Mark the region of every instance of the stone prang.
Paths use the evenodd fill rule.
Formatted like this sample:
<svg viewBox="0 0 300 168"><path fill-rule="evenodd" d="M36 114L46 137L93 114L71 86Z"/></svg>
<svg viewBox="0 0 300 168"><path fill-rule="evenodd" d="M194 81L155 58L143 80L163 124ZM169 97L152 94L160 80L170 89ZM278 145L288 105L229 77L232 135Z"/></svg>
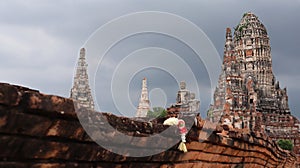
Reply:
<svg viewBox="0 0 300 168"><path fill-rule="evenodd" d="M79 105L86 108L94 109L94 103L89 84L89 82L87 70L87 66L88 66L85 60L85 48L81 48L80 52L80 56L77 65L76 73L74 77L74 82L73 86L71 90L70 98L71 98Z"/></svg>
<svg viewBox="0 0 300 168"><path fill-rule="evenodd" d="M233 35L230 28L226 28L226 38L224 50L224 56L223 60L222 71L219 77L219 81L214 93L214 103L208 112L209 119L214 122L227 123L237 129L247 129L253 132L257 131L265 133L274 140L283 139L290 139L294 144L294 152L300 155L300 145L299 122L291 113L288 104L287 88L281 89L278 82L276 80L272 70L272 63L270 41L265 27L253 13L249 12L244 14L240 22L235 28Z"/></svg>
<svg viewBox="0 0 300 168"><path fill-rule="evenodd" d="M146 117L148 112L150 109L150 103L148 93L147 84L147 80L145 77L142 81L142 88L141 95L138 107L137 108L136 117Z"/></svg>

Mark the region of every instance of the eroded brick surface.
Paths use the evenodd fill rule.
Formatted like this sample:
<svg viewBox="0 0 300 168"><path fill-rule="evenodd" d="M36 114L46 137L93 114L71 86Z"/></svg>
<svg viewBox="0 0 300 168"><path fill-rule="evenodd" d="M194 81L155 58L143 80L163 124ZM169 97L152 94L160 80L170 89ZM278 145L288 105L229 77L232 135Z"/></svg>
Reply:
<svg viewBox="0 0 300 168"><path fill-rule="evenodd" d="M254 167L296 167L296 156L290 152L282 150L266 136L260 133L252 134L246 131L228 130L222 126L218 126L206 141L200 142L202 136L199 135L206 129L202 129L205 121L197 117L198 124L193 126L189 132L186 145L188 149L188 153L183 153L177 150L177 144L166 151L152 156L140 157L128 157L115 154L101 147L91 140L76 118L76 113L70 99L49 95L45 95L33 90L7 84L0 84L1 92L12 103L1 103L0 108L0 167L37 167L41 168L62 167L233 167L237 166ZM100 140L107 143L113 147L131 142L131 136L137 136L142 138L138 141L132 141L133 144L138 144L137 146L146 150L156 150L148 147L150 145L169 142L160 142L159 138L153 142L147 142L146 137L161 133L169 127L170 132L161 134L161 136L170 140L179 140L179 136L176 133L176 127L162 126L164 118L160 119L152 120L151 123L143 121L137 121L124 117L120 117L107 113L98 113L88 110L81 110L78 115L86 115L92 117L91 121L85 125L91 129L93 134L99 134L99 137L117 138L122 134L130 135L128 139L123 139L117 143L110 141L104 138ZM9 98L10 95L4 94L6 89L13 90L18 93L18 97ZM108 121L113 129L104 128L101 124L103 120ZM123 146L124 150L132 150L132 146ZM63 110L66 113L59 113Z"/></svg>

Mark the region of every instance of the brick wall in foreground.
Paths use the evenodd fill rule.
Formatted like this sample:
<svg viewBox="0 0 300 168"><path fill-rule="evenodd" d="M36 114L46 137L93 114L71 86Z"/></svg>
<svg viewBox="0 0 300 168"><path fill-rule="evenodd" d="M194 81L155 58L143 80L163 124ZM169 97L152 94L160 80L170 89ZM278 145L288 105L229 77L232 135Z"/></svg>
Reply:
<svg viewBox="0 0 300 168"><path fill-rule="evenodd" d="M199 135L204 121L198 118L198 125L194 125L188 135L186 144L188 149L188 153L183 153L177 150L177 145L164 152L152 156L144 157L127 157L115 154L104 149L91 140L80 124L77 118L72 100L56 96L42 94L35 90L28 89L23 87L0 83L0 167L8 168L13 167L23 168L28 167L41 167L45 168L54 167L139 167L175 167L179 168L194 167L285 167L296 167L296 156L290 152L279 149L271 140L264 135L257 133L252 135L236 131L228 131L227 135L221 134L223 128L218 127L209 138L207 141L199 142ZM146 150L156 150L154 149L149 149L144 140L150 135L161 132L167 128L161 124L163 120L153 120L150 128L149 122L134 121L129 118L121 117L106 113L101 114L87 111L78 115L84 115L89 114L93 116L92 120L98 120L105 118L119 131L127 134L141 137L138 142L131 142ZM114 138L118 136L118 131L101 128L101 122L98 121L98 126L96 130L99 135ZM111 141L111 146L115 146L122 145L122 142L115 143ZM169 137L164 134L160 136ZM127 145L129 151L131 146ZM107 141L104 137L102 141Z"/></svg>

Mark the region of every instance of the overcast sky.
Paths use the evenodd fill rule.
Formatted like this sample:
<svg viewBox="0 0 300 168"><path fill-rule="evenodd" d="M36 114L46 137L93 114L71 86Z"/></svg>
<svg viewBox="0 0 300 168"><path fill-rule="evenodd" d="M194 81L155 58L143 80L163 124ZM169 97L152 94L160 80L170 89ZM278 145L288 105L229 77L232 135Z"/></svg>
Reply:
<svg viewBox="0 0 300 168"><path fill-rule="evenodd" d="M74 69L78 58L79 49L83 46L89 37L101 26L115 18L134 12L149 11L157 11L173 13L191 21L204 31L222 57L226 27L233 27L237 25L245 12L251 11L256 14L266 27L270 38L273 62L273 71L282 88L288 87L289 104L293 114L300 117L300 106L298 101L300 93L300 80L299 67L300 59L298 50L300 43L300 24L299 20L300 12L300 0L281 1L271 0L260 1L256 0L249 1L231 0L221 1L217 0L201 1L197 0L189 1L169 0L159 1L123 0L117 1L113 0L99 1L73 1L69 0L61 1L0 1L0 81L25 86L39 90L44 93L69 97L69 92L72 86ZM191 51L173 38L155 34L145 34L134 36L121 41L108 52L106 62L112 61L110 65L117 65L117 61L136 50L146 47L158 47L165 48L179 55L184 59L193 55ZM177 85L171 85L176 81L169 73L156 69L147 69L136 74L129 85L131 103L136 105L139 94L140 80L143 76L149 75L149 89L160 88L166 90L167 104L175 101ZM198 71L196 78L199 85L200 95L197 96L201 101L201 113L204 114L210 102L210 85L205 67L193 65L194 59L187 59L193 72ZM98 94L97 99L102 101L110 96L103 94ZM94 78L100 86L103 79L100 75ZM154 90L160 97L165 97L158 90ZM195 88L190 85L193 92Z"/></svg>

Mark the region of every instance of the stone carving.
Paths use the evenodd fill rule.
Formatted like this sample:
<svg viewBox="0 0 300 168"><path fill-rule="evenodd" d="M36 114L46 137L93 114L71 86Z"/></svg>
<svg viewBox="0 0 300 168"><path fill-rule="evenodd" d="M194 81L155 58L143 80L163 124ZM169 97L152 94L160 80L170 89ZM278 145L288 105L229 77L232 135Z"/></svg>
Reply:
<svg viewBox="0 0 300 168"><path fill-rule="evenodd" d="M188 102L190 99L190 93L187 89L186 91L186 83L183 81L181 81L180 84L180 90L178 91L177 98L177 102L175 103L180 104L184 104L188 103Z"/></svg>
<svg viewBox="0 0 300 168"><path fill-rule="evenodd" d="M176 104L174 104L170 107L167 109L169 118L170 117L178 117L178 115L181 115L191 113L194 115L195 113L199 113L200 103L200 101L199 100L195 98L195 93L191 93L190 91L186 89L186 83L183 81L181 81L179 86L180 88L178 92L177 93Z"/></svg>
<svg viewBox="0 0 300 168"><path fill-rule="evenodd" d="M190 93L189 109L189 111L194 112L195 112L199 111L200 103L200 101L196 99L195 98L195 93Z"/></svg>

